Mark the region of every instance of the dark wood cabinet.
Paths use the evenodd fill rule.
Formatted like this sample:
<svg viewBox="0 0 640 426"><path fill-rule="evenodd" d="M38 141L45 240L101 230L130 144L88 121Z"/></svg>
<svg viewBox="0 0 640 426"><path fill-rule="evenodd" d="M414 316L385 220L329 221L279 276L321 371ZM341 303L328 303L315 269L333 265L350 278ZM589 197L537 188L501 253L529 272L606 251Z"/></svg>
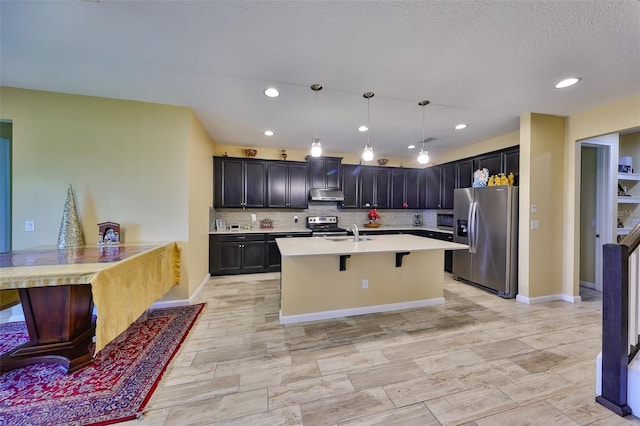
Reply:
<svg viewBox="0 0 640 426"><path fill-rule="evenodd" d="M440 209L441 174L441 166L433 166L425 169L425 178L426 186L425 190L426 194L425 209Z"/></svg>
<svg viewBox="0 0 640 426"><path fill-rule="evenodd" d="M490 176L502 173L502 161L501 152L497 151L475 157L473 161L474 161L474 170L482 169L483 168L487 168Z"/></svg>
<svg viewBox="0 0 640 426"><path fill-rule="evenodd" d="M211 275L226 275L265 272L265 234L241 234L239 235L230 235L210 236L210 264L209 266Z"/></svg>
<svg viewBox="0 0 640 426"><path fill-rule="evenodd" d="M426 195L425 190L424 177L424 173L423 169L415 169L391 168L391 194L390 207L394 209L420 209L424 208Z"/></svg>
<svg viewBox="0 0 640 426"><path fill-rule="evenodd" d="M237 208L260 208L266 206L266 193L267 163L261 160L220 157L214 157L214 207Z"/></svg>
<svg viewBox="0 0 640 426"><path fill-rule="evenodd" d="M309 189L338 189L340 185L340 177L341 157L307 157L308 165L308 177Z"/></svg>
<svg viewBox="0 0 640 426"><path fill-rule="evenodd" d="M472 158L467 160L463 160L456 162L457 168L457 173L456 188L467 188L472 186L474 169L473 168L473 162Z"/></svg>
<svg viewBox="0 0 640 426"><path fill-rule="evenodd" d="M308 205L307 172L307 164L299 162L287 162L276 161L268 163L267 190L267 199L266 206L272 208L288 208L305 209Z"/></svg>
<svg viewBox="0 0 640 426"><path fill-rule="evenodd" d="M502 152L503 168L502 166L503 173L505 173L508 177L509 173L513 173L515 178L514 182L515 185L519 185L519 147L513 147Z"/></svg>
<svg viewBox="0 0 640 426"><path fill-rule="evenodd" d="M342 208L360 208L360 177L361 165L342 165L342 191L344 196L344 200L341 204Z"/></svg>
<svg viewBox="0 0 640 426"><path fill-rule="evenodd" d="M453 209L453 200L454 190L456 187L456 182L457 168L456 163L447 163L442 166L441 175L441 185L440 194L441 192L440 207L442 209Z"/></svg>
<svg viewBox="0 0 640 426"><path fill-rule="evenodd" d="M360 199L359 203L361 208L376 208L385 209L390 208L391 184L391 172L389 168L385 168L373 166L362 166L360 173L360 183L359 187Z"/></svg>
<svg viewBox="0 0 640 426"><path fill-rule="evenodd" d="M281 268L281 255L276 240L278 238L289 238L310 237L311 233L270 233L266 235L266 272L278 272Z"/></svg>

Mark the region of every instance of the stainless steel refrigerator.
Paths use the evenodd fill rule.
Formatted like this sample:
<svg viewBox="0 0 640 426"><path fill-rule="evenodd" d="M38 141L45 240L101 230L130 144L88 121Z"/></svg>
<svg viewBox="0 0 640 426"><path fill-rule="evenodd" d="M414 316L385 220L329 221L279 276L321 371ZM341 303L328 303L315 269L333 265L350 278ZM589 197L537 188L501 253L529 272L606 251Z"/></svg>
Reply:
<svg viewBox="0 0 640 426"><path fill-rule="evenodd" d="M513 298L517 295L518 231L518 187L504 185L487 187L455 189L454 194L454 242L470 245L469 250L453 250L453 259L452 272L454 277L482 287L496 293L503 298Z"/></svg>

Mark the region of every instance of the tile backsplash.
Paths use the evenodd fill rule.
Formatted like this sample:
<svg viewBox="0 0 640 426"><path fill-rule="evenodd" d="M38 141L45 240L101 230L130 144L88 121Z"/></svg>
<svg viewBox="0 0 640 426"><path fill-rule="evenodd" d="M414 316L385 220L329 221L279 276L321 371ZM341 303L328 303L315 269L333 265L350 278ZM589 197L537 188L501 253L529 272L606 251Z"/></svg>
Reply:
<svg viewBox="0 0 640 426"><path fill-rule="evenodd" d="M351 209L343 210L337 208L335 203L319 202L309 202L308 208L303 210L261 209L218 209L210 208L209 216L210 220L209 231L215 230L215 219L224 219L227 225L236 224L243 228L252 224L254 228L259 228L261 220L267 218L273 221L273 229L284 229L288 230L305 229L305 220L307 216L338 216L338 224L342 227L346 227L354 223L363 224L368 221L367 216L369 209ZM423 227L436 228L436 210L378 210L381 217L380 221L383 225L404 226L411 226L415 213L422 213ZM256 214L256 222L252 222L252 214ZM294 223L294 216L298 216L298 222Z"/></svg>

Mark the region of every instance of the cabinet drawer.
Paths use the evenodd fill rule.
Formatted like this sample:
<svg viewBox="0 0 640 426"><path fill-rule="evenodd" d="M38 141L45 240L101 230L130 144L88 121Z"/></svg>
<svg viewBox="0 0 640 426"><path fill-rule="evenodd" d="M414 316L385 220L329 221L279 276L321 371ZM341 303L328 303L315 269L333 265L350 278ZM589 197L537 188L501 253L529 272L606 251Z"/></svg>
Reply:
<svg viewBox="0 0 640 426"><path fill-rule="evenodd" d="M310 237L312 233L308 232L301 232L299 233L271 233L267 234L266 239L267 237L267 241L275 241L275 239L280 238L304 237Z"/></svg>
<svg viewBox="0 0 640 426"><path fill-rule="evenodd" d="M240 234L238 235L218 235L214 236L214 242L237 242L239 243L253 241L265 241L265 234Z"/></svg>

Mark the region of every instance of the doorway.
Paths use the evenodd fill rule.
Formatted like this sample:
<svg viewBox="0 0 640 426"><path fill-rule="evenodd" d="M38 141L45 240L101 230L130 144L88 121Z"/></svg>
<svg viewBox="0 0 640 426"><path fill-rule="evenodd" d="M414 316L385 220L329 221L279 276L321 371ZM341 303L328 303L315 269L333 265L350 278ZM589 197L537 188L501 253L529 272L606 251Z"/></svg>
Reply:
<svg viewBox="0 0 640 426"><path fill-rule="evenodd" d="M617 186L618 145L619 135L615 133L581 141L579 145L580 171L581 175L580 206L580 289L588 288L601 292L603 287L602 280L602 252L604 244L616 242L616 228L617 206L614 202L615 198L614 190Z"/></svg>
<svg viewBox="0 0 640 426"><path fill-rule="evenodd" d="M0 252L11 251L11 186L11 150L12 128L11 122L3 121L0 124Z"/></svg>

